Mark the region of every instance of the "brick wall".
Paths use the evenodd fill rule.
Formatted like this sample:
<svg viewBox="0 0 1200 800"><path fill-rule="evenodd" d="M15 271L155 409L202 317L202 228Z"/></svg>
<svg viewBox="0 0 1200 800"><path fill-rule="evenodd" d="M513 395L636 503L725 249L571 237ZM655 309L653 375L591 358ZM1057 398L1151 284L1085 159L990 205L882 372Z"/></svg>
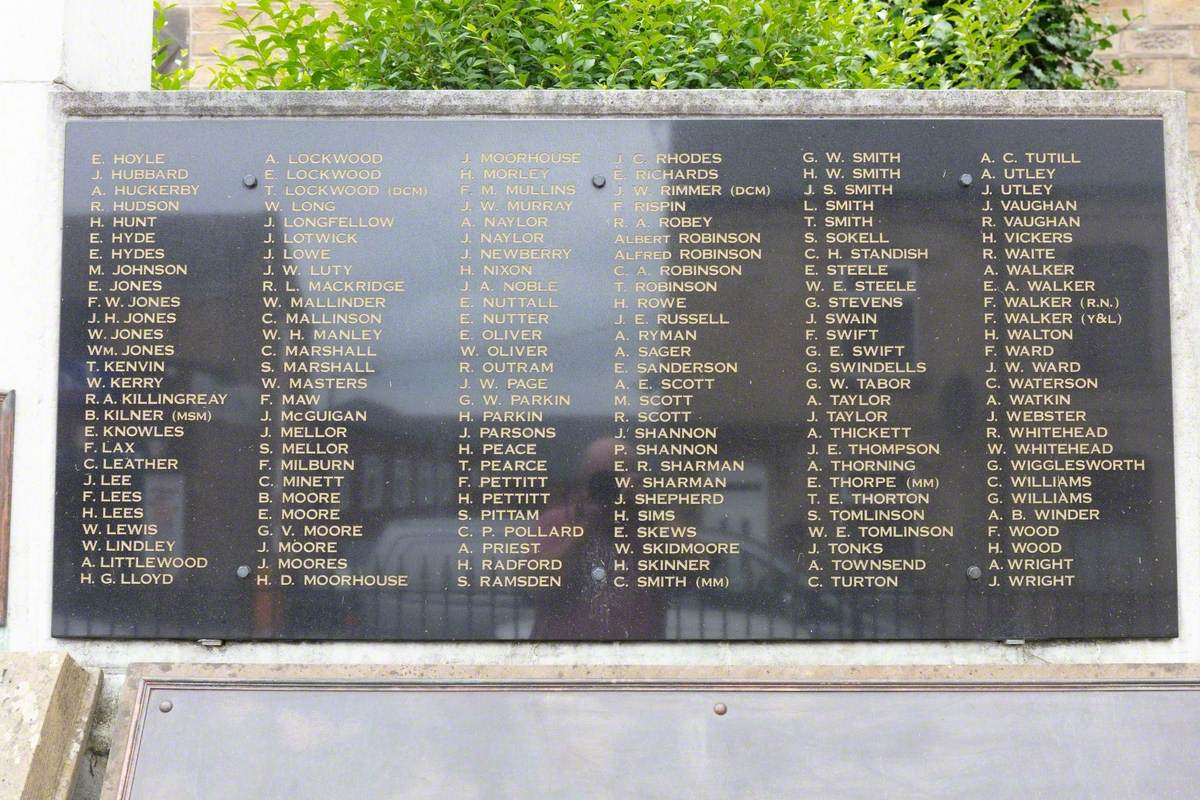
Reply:
<svg viewBox="0 0 1200 800"><path fill-rule="evenodd" d="M1112 55L1122 60L1127 66L1139 68L1139 72L1124 78L1121 83L1124 88L1152 89L1175 89L1187 92L1189 116L1189 148L1194 168L1200 168L1200 0L1102 0L1102 13L1119 20L1122 9L1127 9L1135 19L1130 28L1121 34Z"/></svg>
<svg viewBox="0 0 1200 800"><path fill-rule="evenodd" d="M1136 18L1130 29L1121 34L1114 50L1106 53L1141 71L1122 79L1123 88L1173 89L1187 90L1191 123L1189 143L1194 165L1200 167L1200 0L1102 0L1099 15L1121 21L1121 10L1126 9ZM200 89L207 83L207 66L215 64L214 48L221 48L233 33L221 25L220 0L177 0L174 12L186 35L191 65L202 67L193 84ZM333 9L333 3L316 1L312 4L319 9Z"/></svg>
<svg viewBox="0 0 1200 800"><path fill-rule="evenodd" d="M236 34L228 28L222 27L221 23L225 18L220 9L223 0L170 0L176 4L171 13L173 25L179 25L178 30L184 32L190 65L201 67L192 84L193 88L203 88L208 84L209 74L207 68L216 64L217 56L213 53L213 49L223 49L227 41ZM309 0L312 5L323 13L334 9L334 3ZM239 0L239 6L249 5L248 0Z"/></svg>
<svg viewBox="0 0 1200 800"><path fill-rule="evenodd" d="M1140 74L1128 76L1121 83L1128 88L1175 88L1188 91L1192 118L1200 121L1200 0L1102 0L1099 15L1120 21L1122 8L1138 18L1129 30L1122 34L1112 55L1142 70ZM213 48L222 48L233 32L222 26L221 0L175 0L175 13L183 24L192 65L208 66L216 63ZM321 10L333 10L334 3L317 0L312 5ZM1193 137L1193 152L1200 154L1200 126ZM195 82L199 89L208 81L203 69Z"/></svg>

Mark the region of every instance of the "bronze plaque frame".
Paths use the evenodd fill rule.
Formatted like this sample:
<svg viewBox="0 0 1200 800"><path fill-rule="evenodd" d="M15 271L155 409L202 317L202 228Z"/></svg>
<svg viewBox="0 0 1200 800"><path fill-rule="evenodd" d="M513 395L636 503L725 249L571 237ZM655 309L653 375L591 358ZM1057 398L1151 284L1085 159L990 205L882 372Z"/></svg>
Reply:
<svg viewBox="0 0 1200 800"><path fill-rule="evenodd" d="M7 623L7 607L9 560L13 476L12 472L15 423L15 391L0 392L0 627Z"/></svg>
<svg viewBox="0 0 1200 800"><path fill-rule="evenodd" d="M1052 694L1060 701L1066 695L1097 692L1120 693L1119 703L1144 701L1134 694L1148 692L1194 693L1200 690L1200 666L1180 664L1148 665L1008 665L904 667L721 667L383 666L321 666L144 664L131 667L118 712L102 800L127 800L132 797L133 779L147 715L167 711L153 692L197 690L244 691L414 692L439 694L468 692L581 693L613 693L700 694L698 712L705 721L737 712L737 699L713 704L711 695L745 699L749 693L767 703L787 702L787 698L765 697L761 694L817 693L829 701L829 693L844 695L831 702L851 705L861 693L881 694L966 693L977 699L995 693ZM1136 751L1133 756L1149 771L1164 755L1149 742L1126 742ZM1021 701L1031 725L1039 714L1035 700ZM902 737L906 732L880 729L880 736ZM1096 729L1100 737L1116 736L1113 731ZM1177 742L1178 751L1187 752L1187 742ZM950 754L949 759L968 758L968 754ZM599 786L597 797L610 796ZM989 786L975 786L986 793Z"/></svg>

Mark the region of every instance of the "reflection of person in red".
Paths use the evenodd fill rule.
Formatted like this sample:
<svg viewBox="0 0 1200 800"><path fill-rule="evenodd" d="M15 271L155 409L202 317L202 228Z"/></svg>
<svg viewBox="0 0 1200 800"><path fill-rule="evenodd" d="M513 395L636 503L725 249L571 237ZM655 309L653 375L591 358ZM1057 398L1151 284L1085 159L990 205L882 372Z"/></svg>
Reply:
<svg viewBox="0 0 1200 800"><path fill-rule="evenodd" d="M637 589L636 553L637 508L632 494L638 479L631 473L621 473L622 480L629 474L628 488L619 487L616 469L617 441L611 438L596 440L586 450L577 486L563 501L544 510L539 521L543 532L555 527L582 527L582 536L543 537L540 557L562 559L562 587L535 593L535 619L531 638L545 640L657 639L663 637L667 606L660 590ZM619 553L616 542L629 543L628 551ZM623 527L624 538L615 537L614 525Z"/></svg>

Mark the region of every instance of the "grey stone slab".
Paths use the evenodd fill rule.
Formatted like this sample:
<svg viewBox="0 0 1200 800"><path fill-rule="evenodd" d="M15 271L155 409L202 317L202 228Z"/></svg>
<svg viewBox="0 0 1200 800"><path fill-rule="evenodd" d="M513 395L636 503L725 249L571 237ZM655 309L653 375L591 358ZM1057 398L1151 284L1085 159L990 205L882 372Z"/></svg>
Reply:
<svg viewBox="0 0 1200 800"><path fill-rule="evenodd" d="M101 679L100 670L81 668L66 653L0 653L0 800L62 800L68 796L79 759L86 742Z"/></svg>
<svg viewBox="0 0 1200 800"><path fill-rule="evenodd" d="M70 116L457 116L524 115L551 116L819 116L826 115L849 116L1160 116L1185 109L1185 94L1173 91L1105 92L956 90L928 91L901 90L590 90L292 91L240 92L218 91L174 92L74 92L58 94L59 111Z"/></svg>

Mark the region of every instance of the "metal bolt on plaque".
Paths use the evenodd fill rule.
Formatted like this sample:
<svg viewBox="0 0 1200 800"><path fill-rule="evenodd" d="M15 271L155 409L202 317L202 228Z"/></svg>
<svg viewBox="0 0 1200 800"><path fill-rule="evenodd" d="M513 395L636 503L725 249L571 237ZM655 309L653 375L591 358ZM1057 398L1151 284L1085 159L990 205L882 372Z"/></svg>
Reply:
<svg viewBox="0 0 1200 800"><path fill-rule="evenodd" d="M248 189L252 189L256 187L258 183L257 177L251 174L243 175L242 182L243 186Z"/></svg>
<svg viewBox="0 0 1200 800"><path fill-rule="evenodd" d="M959 180L960 184L964 187L968 187L972 185L973 181L973 176L969 174L965 173L959 176Z"/></svg>
<svg viewBox="0 0 1200 800"><path fill-rule="evenodd" d="M593 186L598 189L603 188L606 184L606 179L603 175L597 174L592 177L591 181Z"/></svg>
<svg viewBox="0 0 1200 800"><path fill-rule="evenodd" d="M981 568L975 565L973 565L967 568L967 576L972 580L977 580L981 577L982 573Z"/></svg>

